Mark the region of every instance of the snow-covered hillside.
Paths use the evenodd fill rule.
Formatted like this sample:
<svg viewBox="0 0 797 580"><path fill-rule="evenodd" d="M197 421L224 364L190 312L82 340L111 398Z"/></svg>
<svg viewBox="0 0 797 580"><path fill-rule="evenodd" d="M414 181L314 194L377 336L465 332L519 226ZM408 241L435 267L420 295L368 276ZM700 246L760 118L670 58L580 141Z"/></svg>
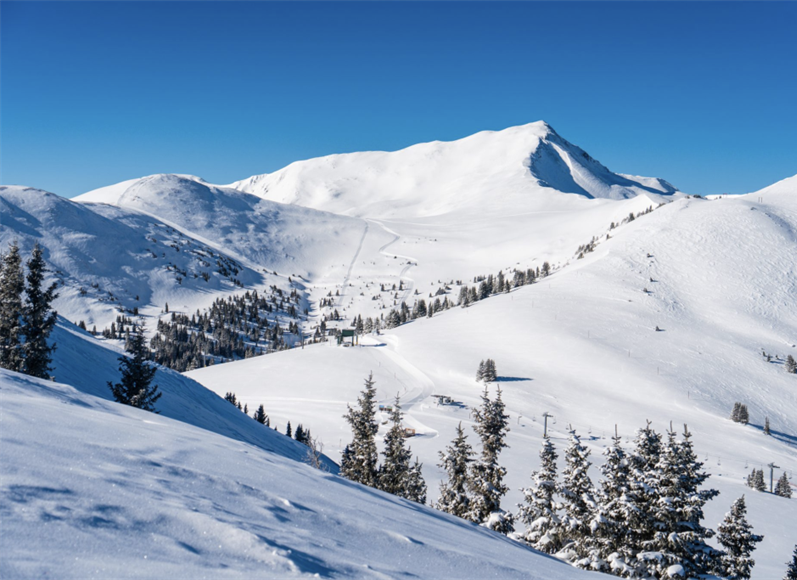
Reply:
<svg viewBox="0 0 797 580"><path fill-rule="evenodd" d="M407 219L476 210L480 215L501 213L510 208L514 213L534 209L536 198L553 190L592 198L627 199L644 193L658 197L674 194L675 188L661 179L637 177L612 173L581 149L562 138L545 122L537 122L500 131L484 131L456 141L423 143L395 152L365 152L331 156L296 162L277 172L256 176L231 184L235 188L276 201L331 211L341 214L383 219Z"/></svg>
<svg viewBox="0 0 797 580"><path fill-rule="evenodd" d="M401 393L407 413L406 424L419 434L409 442L419 456L432 489L441 478L437 454L453 437L457 422L472 423L468 408L478 405L482 387L473 379L480 359L495 358L510 417L509 449L502 456L512 490L506 502L509 507L521 499L518 490L537 466L544 411L553 414L554 443L562 447L569 423L588 439L596 463L616 424L627 439L649 419L659 431L686 423L693 432L697 450L713 476L709 483L723 492L707 509L708 523L715 527L734 499L746 493L752 524L767 537L757 550L754 578L777 578L797 536L797 502L754 492L743 485L749 471L772 462L793 475L797 472L797 376L786 373L782 360L797 353L797 190L788 189L720 200L681 199L614 231L596 250L539 283L415 322L364 341L362 348L340 348L323 345L191 372L189 376L220 392L232 383L241 400L264 404L276 422L300 421L323 439L333 458L351 438L342 416L347 402L355 401L364 377L373 370L381 404ZM752 423L744 427L727 419L736 400L749 405ZM438 406L432 395L450 395L458 404ZM771 421L773 437L761 434L765 416ZM762 349L774 357L770 363L762 355Z"/></svg>
<svg viewBox="0 0 797 580"><path fill-rule="evenodd" d="M439 512L361 486L258 447L158 415L99 399L65 384L43 381L0 369L0 464L0 513L2 517L0 576L5 579L213 578L222 579L325 577L368 578L404 577L429 578L511 578L564 579L593 577L484 529ZM84 360L82 369L84 377L94 371L92 361ZM270 430L246 418L264 431Z"/></svg>

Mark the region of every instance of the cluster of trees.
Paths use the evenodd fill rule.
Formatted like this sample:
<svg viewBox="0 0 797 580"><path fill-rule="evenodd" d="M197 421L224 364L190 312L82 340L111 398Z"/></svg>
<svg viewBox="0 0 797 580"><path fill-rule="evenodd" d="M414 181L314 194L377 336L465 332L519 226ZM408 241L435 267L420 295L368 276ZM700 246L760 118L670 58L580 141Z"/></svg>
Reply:
<svg viewBox="0 0 797 580"><path fill-rule="evenodd" d="M293 431L290 420L288 421L286 427L285 435L312 448L319 443L312 437L310 430L304 428L301 423ZM249 415L248 404L242 404L234 392L227 392L223 398L232 404L245 414ZM270 420L262 404L252 414L253 419L267 427L271 427ZM278 430L275 425L274 430Z"/></svg>
<svg viewBox="0 0 797 580"><path fill-rule="evenodd" d="M356 482L420 503L426 503L427 487L421 472L421 465L416 457L414 464L411 463L412 452L405 444L405 433L402 423L403 414L401 411L400 400L397 396L390 415L391 426L384 438L385 448L382 454L384 459L380 466L375 437L380 425L376 420L376 410L375 401L376 391L372 373L365 381L365 387L361 393L356 408L349 407L344 417L351 427L353 435L352 442L344 448L340 468L340 475Z"/></svg>
<svg viewBox="0 0 797 580"><path fill-rule="evenodd" d="M747 405L739 402L735 402L730 418L732 421L746 425L748 424L749 420L749 414L748 410Z"/></svg>
<svg viewBox="0 0 797 580"><path fill-rule="evenodd" d="M500 271L495 277L491 274L485 277L481 276L474 278L474 286L463 285L460 290L458 305L466 307L473 303L496 294L509 292L512 288L535 283L538 279L546 277L551 273L551 265L546 261L542 266L535 269L531 268L525 270L515 269L511 280Z"/></svg>
<svg viewBox="0 0 797 580"><path fill-rule="evenodd" d="M751 473L747 476L746 485L758 491L765 492L767 489L763 470L753 469ZM774 494L786 498L792 498L792 492L789 480L785 471L781 475L777 482L774 489Z"/></svg>
<svg viewBox="0 0 797 580"><path fill-rule="evenodd" d="M27 264L27 276L24 271L18 242L10 243L8 252L0 255L0 367L40 378L50 378L52 355L56 347L55 343L49 344L48 339L57 319L57 313L51 305L56 296L57 283L44 287L44 276L47 271L41 247L36 243Z"/></svg>
<svg viewBox="0 0 797 580"><path fill-rule="evenodd" d="M297 309L300 297L294 288L289 295L273 285L271 295L260 294L255 290L225 298L219 298L204 312L198 311L189 318L186 314L172 312L169 320L159 320L156 335L150 340L155 359L158 363L181 372L221 362L245 358L289 348L292 343L288 336L298 337L300 315Z"/></svg>
<svg viewBox="0 0 797 580"><path fill-rule="evenodd" d="M671 430L664 439L648 425L637 432L633 450L625 451L617 435L605 453L607 462L600 468L604 477L598 488L594 486L589 476L589 452L574 430L570 435L561 482L557 476L557 454L551 439L546 435L540 452L541 468L532 473L532 485L522 490L526 499L516 514L508 514L500 508L500 497L507 491L501 480L505 472L495 462L507 429L499 395L491 402L485 391L482 408L475 413L477 420L476 430L482 440L483 452L477 463L460 424L453 443L441 455L441 466L449 476L442 486L437 508L507 534L537 549L564 559L579 567L635 578L696 577L709 574L736 579L748 578L754 562L750 555L761 538L753 533L747 521L744 497L738 499L718 529L717 539L722 549L713 548L706 541L716 533L702 525L703 505L719 493L714 490L702 490L701 486L709 476L695 456L688 429L679 440ZM522 524L525 529L515 532L515 524Z"/></svg>
<svg viewBox="0 0 797 580"><path fill-rule="evenodd" d="M797 374L797 362L792 355L788 355L786 359L785 367L787 372L793 374Z"/></svg>
<svg viewBox="0 0 797 580"><path fill-rule="evenodd" d="M479 365L477 370L476 377L476 381L482 381L486 383L495 382L497 379L497 373L495 361L488 358L486 361L482 360Z"/></svg>

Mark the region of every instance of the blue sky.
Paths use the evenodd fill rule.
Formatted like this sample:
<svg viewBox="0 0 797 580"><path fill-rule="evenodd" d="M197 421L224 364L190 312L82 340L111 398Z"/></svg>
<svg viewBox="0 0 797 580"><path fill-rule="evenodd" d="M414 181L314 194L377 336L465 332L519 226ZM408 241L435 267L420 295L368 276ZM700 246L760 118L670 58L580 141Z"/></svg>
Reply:
<svg viewBox="0 0 797 580"><path fill-rule="evenodd" d="M394 150L422 141L456 139L484 129L499 129L542 119L614 171L663 177L685 191L705 194L750 192L797 172L797 3L693 2L332 3L200 2L0 2L0 182L33 186L70 196L107 184L158 172L192 173L219 184L282 168L292 161L326 154L373 149Z"/></svg>

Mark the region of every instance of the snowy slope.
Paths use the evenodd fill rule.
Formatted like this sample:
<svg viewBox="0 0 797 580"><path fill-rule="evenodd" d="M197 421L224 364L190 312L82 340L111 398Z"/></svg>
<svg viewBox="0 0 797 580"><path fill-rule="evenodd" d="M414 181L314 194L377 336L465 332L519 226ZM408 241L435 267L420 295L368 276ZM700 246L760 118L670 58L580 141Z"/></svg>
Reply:
<svg viewBox="0 0 797 580"><path fill-rule="evenodd" d="M42 381L0 369L1 429L0 512L4 526L0 539L0 576L7 579L234 578L344 577L349 578L485 578L570 579L592 577L484 529L432 510L355 484L258 448L168 418L91 397L65 384Z"/></svg>
<svg viewBox="0 0 797 580"><path fill-rule="evenodd" d="M677 190L663 180L614 174L582 150L561 137L545 122L537 122L496 132L484 131L456 141L423 143L395 152L365 152L331 156L296 162L277 172L256 176L231 184L235 188L276 201L321 209L347 215L385 219L409 219L472 210L485 214L500 212L509 208L520 212L532 207L536 198L553 190L592 198L625 199L644 193L659 197L668 196Z"/></svg>
<svg viewBox="0 0 797 580"><path fill-rule="evenodd" d="M588 439L597 464L616 423L626 439L649 418L659 432L688 423L697 449L713 476L709 482L723 493L708 506L706 523L715 527L736 497L746 493L752 524L767 537L756 553L755 579L778 578L797 538L797 502L754 492L742 484L750 470L774 462L794 478L797 471L797 376L785 373L782 362L787 354L797 355L797 189L788 189L714 201L681 199L618 229L583 260L577 260L541 283L412 323L371 340L362 348L339 348L323 345L192 372L188 374L217 392L233 383L239 397L250 404L262 403L277 422L300 421L322 439L334 457L351 438L342 417L346 403L355 401L364 377L373 369L381 403L388 403L400 392L407 408L407 424L420 434L409 442L422 461L431 489L441 477L437 454L452 439L457 423L471 424L468 408L478 404L481 387L473 378L480 359L495 358L511 420L510 449L503 453L510 487L508 507L520 500L518 490L536 467L544 411L555 415L554 439L561 451L568 423ZM727 419L736 400L750 407L751 425L742 426ZM433 394L452 396L461 405L437 406ZM773 437L761 434L765 416L771 420ZM780 358L767 363L761 349Z"/></svg>
<svg viewBox="0 0 797 580"><path fill-rule="evenodd" d="M167 368L160 367L153 382L163 394L156 404L160 415L246 443L300 462L307 461L307 448L302 444L263 426L244 414L220 396L215 394L193 380ZM108 341L96 339L63 319L60 319L51 337L57 346L53 359L53 376L61 383L75 386L78 391L109 401L114 401L107 382L119 382L118 360L123 352ZM337 469L335 464L325 460L328 469L336 473Z"/></svg>

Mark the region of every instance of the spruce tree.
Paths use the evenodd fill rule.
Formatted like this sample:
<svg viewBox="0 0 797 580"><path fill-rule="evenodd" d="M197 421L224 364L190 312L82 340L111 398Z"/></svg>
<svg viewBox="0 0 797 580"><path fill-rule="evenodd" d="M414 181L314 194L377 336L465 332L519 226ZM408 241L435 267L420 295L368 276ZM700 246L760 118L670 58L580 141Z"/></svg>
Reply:
<svg viewBox="0 0 797 580"><path fill-rule="evenodd" d="M748 409L746 404L741 404L740 406L738 423L739 422L743 424L747 425L749 421L749 414Z"/></svg>
<svg viewBox="0 0 797 580"><path fill-rule="evenodd" d="M384 438L385 448L383 453L384 461L378 470L377 479L377 487L383 491L402 497L407 497L408 478L410 469L411 451L405 447L405 437L402 422L403 415L400 404L400 398L397 394L390 416L391 426Z"/></svg>
<svg viewBox="0 0 797 580"><path fill-rule="evenodd" d="M485 362L483 359L479 364L476 375L476 381L478 382L484 380L485 370Z"/></svg>
<svg viewBox="0 0 797 580"><path fill-rule="evenodd" d="M0 367L17 372L23 372L24 362L22 340L23 329L22 324L24 276L19 248L15 240L9 247L9 251L0 256Z"/></svg>
<svg viewBox="0 0 797 580"><path fill-rule="evenodd" d="M540 469L532 473L533 487L520 489L525 498L523 504L519 504L519 511L518 518L526 525L526 529L518 537L531 546L549 554L557 552L562 544L558 534L560 527L560 519L557 512L560 507L554 498L558 488L556 480L556 463L557 455L553 444L546 434L540 452Z"/></svg>
<svg viewBox="0 0 797 580"><path fill-rule="evenodd" d="M121 403L157 413L153 404L161 397L162 393L158 392L158 386L151 383L157 370L156 366L148 361L150 353L145 340L143 323L134 323L128 348L133 357L123 356L119 357L121 377L121 382L116 384L108 383L115 400Z"/></svg>
<svg viewBox="0 0 797 580"><path fill-rule="evenodd" d="M286 429L286 433L285 433L287 437L292 438L292 429L290 421L288 421L287 424Z"/></svg>
<svg viewBox="0 0 797 580"><path fill-rule="evenodd" d="M739 422L741 403L737 402L735 402L730 416L730 419L735 422Z"/></svg>
<svg viewBox="0 0 797 580"><path fill-rule="evenodd" d="M441 462L437 465L446 472L448 479L440 484L440 497L435 505L436 509L446 512L461 518L465 518L469 510L471 500L469 495L468 480L469 466L472 460L474 453L467 440L460 421L456 431L456 437L444 452L439 452Z"/></svg>
<svg viewBox="0 0 797 580"><path fill-rule="evenodd" d="M407 475L407 479L405 497L410 500L414 501L421 504L425 504L427 496L427 487L424 479L422 475L422 464L419 463L417 456L415 462L411 467Z"/></svg>
<svg viewBox="0 0 797 580"><path fill-rule="evenodd" d="M797 362L792 355L788 355L786 361L785 365L786 371L793 374L797 374Z"/></svg>
<svg viewBox="0 0 797 580"><path fill-rule="evenodd" d="M783 580L797 580L797 544L795 546L791 561L787 563L787 570Z"/></svg>
<svg viewBox="0 0 797 580"><path fill-rule="evenodd" d="M22 311L22 321L25 340L22 348L24 360L23 372L31 376L42 378L48 378L51 370L52 354L56 347L56 344L48 345L47 340L57 320L57 312L51 309L51 303L57 296L56 292L57 284L53 283L45 290L43 286L46 267L41 248L38 243L34 247L31 258L27 262L28 273L26 280L26 299Z"/></svg>
<svg viewBox="0 0 797 580"><path fill-rule="evenodd" d="M254 415L254 419L258 422L266 426L270 426L269 418L265 412L263 404L261 404L255 412Z"/></svg>
<svg viewBox="0 0 797 580"><path fill-rule="evenodd" d="M340 468L340 474L349 479L372 487L376 486L378 455L375 440L375 436L378 430L378 424L375 418L375 400L376 392L372 372L365 381L365 387L358 399L358 409L352 409L349 405L347 413L343 416L352 428L353 440L347 447L349 453L344 453Z"/></svg>
<svg viewBox="0 0 797 580"><path fill-rule="evenodd" d="M590 535L590 526L596 506L594 488L588 474L588 470L591 464L589 460L590 451L581 442L575 430L570 431L569 444L565 452L565 467L563 471L562 483L559 490L562 499L564 514L561 520L561 531L560 536L568 538L570 545L565 547L568 553L565 558L573 562L587 555L587 540Z"/></svg>
<svg viewBox="0 0 797 580"><path fill-rule="evenodd" d="M481 439L482 451L479 460L472 463L470 483L473 499L468 515L468 519L505 534L513 531L512 516L501 509L500 502L508 490L502 479L506 476L506 469L498 464L498 456L502 449L508 446L504 441L508 430L508 415L506 415L500 388L495 399L491 401L485 386L481 408L473 411L475 422L474 429Z"/></svg>
<svg viewBox="0 0 797 580"><path fill-rule="evenodd" d="M719 492L712 489L704 490L700 489L710 475L702 469L703 463L698 461L691 442L691 435L685 425L683 437L678 441L673 431L668 432L667 441L663 446L659 461L655 467L655 483L659 500L654 507L656 530L650 549L664 557L653 564L662 576L670 566L680 566L685 572L686 577L697 577L711 573L717 566L720 553L707 544L706 540L714 536L714 531L703 526L703 506L711 499L717 496Z"/></svg>
<svg viewBox="0 0 797 580"><path fill-rule="evenodd" d="M775 487L774 493L779 496L787 498L792 498L792 492L790 483L787 477L786 472L783 472L777 483Z"/></svg>
<svg viewBox="0 0 797 580"><path fill-rule="evenodd" d="M765 435L771 435L770 423L768 417L765 417L765 422L763 431Z"/></svg>
<svg viewBox="0 0 797 580"><path fill-rule="evenodd" d="M766 489L766 485L763 470L757 470L753 482L753 487L758 491L766 492L767 487Z"/></svg>
<svg viewBox="0 0 797 580"><path fill-rule="evenodd" d="M630 475L629 459L621 444L621 438L615 433L612 445L603 452L606 460L600 469L603 476L597 496L598 508L591 526L596 550L591 559L590 568L598 570L611 570L618 571L630 569L629 563L634 556L630 553L626 540L630 487L629 483Z"/></svg>
<svg viewBox="0 0 797 580"><path fill-rule="evenodd" d="M746 508L744 496L740 496L733 504L730 512L726 514L724 521L719 524L717 539L724 549L719 565L715 571L721 576L730 580L748 580L755 563L751 556L757 544L763 540L763 536L752 534L752 527L746 520Z"/></svg>

